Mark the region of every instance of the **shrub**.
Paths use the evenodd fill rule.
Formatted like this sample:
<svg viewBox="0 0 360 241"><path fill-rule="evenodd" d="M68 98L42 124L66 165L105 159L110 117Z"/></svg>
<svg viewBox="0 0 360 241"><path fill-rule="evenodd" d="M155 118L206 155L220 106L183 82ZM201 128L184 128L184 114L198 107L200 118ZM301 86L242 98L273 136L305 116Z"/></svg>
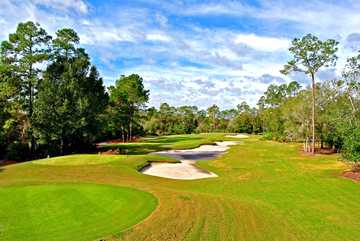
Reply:
<svg viewBox="0 0 360 241"><path fill-rule="evenodd" d="M264 132L261 138L261 139L266 140L273 140L273 137L274 139L273 133L269 132L265 132L265 134Z"/></svg>
<svg viewBox="0 0 360 241"><path fill-rule="evenodd" d="M360 128L354 128L349 134L344 137L344 141L342 149L342 154L345 159L349 161L357 163L358 162L360 162Z"/></svg>
<svg viewBox="0 0 360 241"><path fill-rule="evenodd" d="M18 142L14 142L10 144L9 144L6 149L6 159L10 160L19 161L23 161L28 160L28 146L25 144Z"/></svg>

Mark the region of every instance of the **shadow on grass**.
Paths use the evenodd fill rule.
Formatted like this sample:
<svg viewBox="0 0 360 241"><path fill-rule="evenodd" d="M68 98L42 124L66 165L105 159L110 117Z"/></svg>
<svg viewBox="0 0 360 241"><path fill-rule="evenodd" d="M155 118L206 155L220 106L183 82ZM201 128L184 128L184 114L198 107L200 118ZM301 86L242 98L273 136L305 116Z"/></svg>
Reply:
<svg viewBox="0 0 360 241"><path fill-rule="evenodd" d="M187 141L193 141L202 139L203 138L193 136L195 137L188 136L184 137L180 136L166 136L162 137L157 137L149 138L145 138L142 140L147 142L145 143L153 143L170 144L174 144L178 142Z"/></svg>
<svg viewBox="0 0 360 241"><path fill-rule="evenodd" d="M193 136L166 136L162 137L153 137L143 138L140 142L128 143L124 143L108 144L97 147L97 151L104 152L108 152L116 154L136 154L138 155L151 153L153 152L164 151L172 149L175 145L179 145L195 141L195 142L201 140L201 137Z"/></svg>
<svg viewBox="0 0 360 241"><path fill-rule="evenodd" d="M171 148L163 146L163 144L159 143L124 143L126 144L121 144L107 145L99 147L98 146L98 151L103 152L111 151L115 152L119 154L130 154L138 155L147 154L152 152L156 152L161 151L168 150Z"/></svg>

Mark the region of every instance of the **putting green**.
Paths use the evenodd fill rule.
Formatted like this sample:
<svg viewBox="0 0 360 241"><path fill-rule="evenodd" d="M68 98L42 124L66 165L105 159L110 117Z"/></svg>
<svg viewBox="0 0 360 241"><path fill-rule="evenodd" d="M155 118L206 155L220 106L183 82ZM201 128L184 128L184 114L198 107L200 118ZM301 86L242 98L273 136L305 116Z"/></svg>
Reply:
<svg viewBox="0 0 360 241"><path fill-rule="evenodd" d="M79 154L75 155L69 155L51 158L42 159L34 161L31 163L42 165L66 166L88 165L93 165L104 164L124 159L127 157L125 156L116 156L116 158L115 158L111 155L96 155L82 154Z"/></svg>
<svg viewBox="0 0 360 241"><path fill-rule="evenodd" d="M119 233L123 230L130 227L139 222L149 215L155 208L157 204L156 198L152 195L148 193L129 188L119 187L104 185L82 184L62 184L60 185L47 185L16 187L8 187L0 188L0 201L1 205L0 214L0 240L5 241L23 240L30 241L49 241L53 240L60 241L66 241L70 240L85 241L94 240L106 236L110 234Z"/></svg>

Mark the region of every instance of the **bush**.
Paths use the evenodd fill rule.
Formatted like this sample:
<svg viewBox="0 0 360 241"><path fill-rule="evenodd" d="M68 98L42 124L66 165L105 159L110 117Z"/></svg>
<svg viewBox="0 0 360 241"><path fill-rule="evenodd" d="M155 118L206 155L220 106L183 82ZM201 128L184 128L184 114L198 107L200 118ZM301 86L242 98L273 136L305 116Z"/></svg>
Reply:
<svg viewBox="0 0 360 241"><path fill-rule="evenodd" d="M28 146L19 142L14 142L10 144L9 144L6 149L6 159L16 161L24 161L28 159L28 154L29 156L28 150Z"/></svg>
<svg viewBox="0 0 360 241"><path fill-rule="evenodd" d="M265 134L264 132L261 138L263 140L273 140L274 136L273 137L273 133L269 132L265 132Z"/></svg>
<svg viewBox="0 0 360 241"><path fill-rule="evenodd" d="M354 128L349 134L344 137L344 141L342 150L342 154L345 159L349 161L357 163L358 162L360 162L360 128Z"/></svg>

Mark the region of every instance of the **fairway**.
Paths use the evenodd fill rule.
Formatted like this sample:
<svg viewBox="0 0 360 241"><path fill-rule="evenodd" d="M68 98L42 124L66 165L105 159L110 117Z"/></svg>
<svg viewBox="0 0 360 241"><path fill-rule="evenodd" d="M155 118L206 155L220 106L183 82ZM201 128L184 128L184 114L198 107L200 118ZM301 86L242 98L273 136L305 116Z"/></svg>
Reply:
<svg viewBox="0 0 360 241"><path fill-rule="evenodd" d="M50 240L58 241L77 240L82 241L92 240L111 233L117 233L139 222L152 212L156 206L157 201L152 195L130 188L116 187L104 185L77 184L65 185L41 185L17 187L8 187L0 188L1 203L0 218L1 229L0 236L0 240L9 241L20 240L37 241Z"/></svg>
<svg viewBox="0 0 360 241"><path fill-rule="evenodd" d="M155 155L74 155L61 158L47 159L4 167L0 172L0 201L2 205L0 212L1 240L27 241L32 240L94 240L104 237L108 240L135 240L162 241L189 240L220 241L224 240L237 241L242 240L259 241L278 240L283 241L294 240L358 241L360 236L360 221L357 214L360 213L360 184L344 178L340 174L349 167L339 160L339 155L305 155L301 153L301 147L296 144L286 144L262 140L256 136L240 140L220 134L192 135L186 140L186 135L155 138L141 141L152 143L166 143L166 140L176 146L176 141L184 143L191 147L214 140L240 141L238 145L233 146L223 155L213 160L196 162L202 169L215 173L219 177L199 180L175 180L139 174L138 169L150 161L175 161Z"/></svg>

